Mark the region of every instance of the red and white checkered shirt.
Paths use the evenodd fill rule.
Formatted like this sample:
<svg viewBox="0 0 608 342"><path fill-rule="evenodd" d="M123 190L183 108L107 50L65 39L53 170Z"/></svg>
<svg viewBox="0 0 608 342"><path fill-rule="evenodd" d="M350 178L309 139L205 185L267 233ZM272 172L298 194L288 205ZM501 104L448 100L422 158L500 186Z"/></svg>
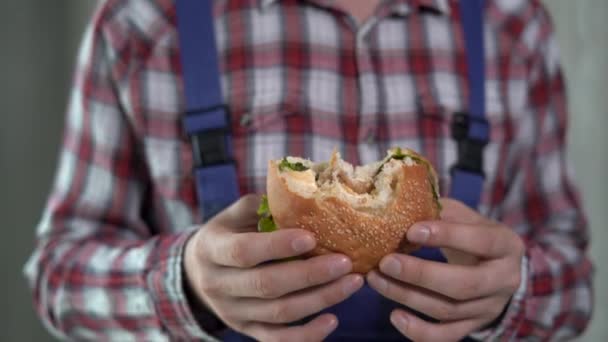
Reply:
<svg viewBox="0 0 608 342"><path fill-rule="evenodd" d="M184 99L174 3L169 0L107 0L100 5L85 35L77 66L57 178L38 230L37 247L26 268L40 317L55 334L81 340L153 340L209 338L195 320L182 288L182 253L185 241L199 221L190 144L181 127ZM457 0L386 0L365 24L358 27L353 19L333 6L331 0L217 0L215 20L225 99L230 108L240 193L264 192L267 159L297 154L317 160L327 159L335 146L354 165L381 159L390 146L410 147L425 154L439 171L441 189L449 189L449 167L455 163L456 148L449 129L452 114L467 109L466 57ZM527 242L523 281L499 326L487 334L507 340L533 336L561 339L579 334L588 322L592 304L591 280L592 266L587 257L588 231L564 153L567 117L564 85L550 17L538 0L487 0L485 32L487 73L487 113L491 126L491 142L485 150L485 183L480 212L513 228Z"/></svg>

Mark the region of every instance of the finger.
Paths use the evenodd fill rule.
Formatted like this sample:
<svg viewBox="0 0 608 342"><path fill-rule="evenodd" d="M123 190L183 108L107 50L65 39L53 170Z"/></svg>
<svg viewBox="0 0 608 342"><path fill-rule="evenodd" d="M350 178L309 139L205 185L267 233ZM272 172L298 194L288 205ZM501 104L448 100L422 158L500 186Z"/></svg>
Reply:
<svg viewBox="0 0 608 342"><path fill-rule="evenodd" d="M227 208L222 211L212 218L212 222L217 223L222 226L230 228L235 231L241 231L245 229L249 230L257 225L258 218L257 214L257 210L261 201L261 195L255 194L248 194L240 198Z"/></svg>
<svg viewBox="0 0 608 342"><path fill-rule="evenodd" d="M476 224L466 224L443 221L431 221L427 222L421 222L414 225L407 231L407 239L411 242L427 246L436 247L444 247L451 248L481 257L490 258L499 258L517 250L516 244L519 238L511 231L496 224L474 225Z"/></svg>
<svg viewBox="0 0 608 342"><path fill-rule="evenodd" d="M283 229L268 233L228 233L216 232L207 234L206 238L214 240L206 244L207 252L210 260L218 265L242 268L249 268L264 262L282 259L302 254L311 250L316 246L316 242L312 233L299 229Z"/></svg>
<svg viewBox="0 0 608 342"><path fill-rule="evenodd" d="M337 326L338 322L337 318L331 314L325 314L317 317L304 325L289 327L282 325L277 325L262 323L250 323L245 326L244 333L249 335L260 341L269 341L314 342L324 340L330 333L334 331Z"/></svg>
<svg viewBox="0 0 608 342"><path fill-rule="evenodd" d="M442 208L440 215L443 220L462 223L468 223L473 224L480 223L488 221L487 219L471 208L462 202L454 199L446 198L442 198L440 201Z"/></svg>
<svg viewBox="0 0 608 342"><path fill-rule="evenodd" d="M499 285L500 277L494 276L497 271L484 265L474 266L453 265L437 262L424 260L416 257L400 254L391 254L380 261L380 270L383 274L402 282L424 288L457 300L466 300L484 297L498 292L501 287Z"/></svg>
<svg viewBox="0 0 608 342"><path fill-rule="evenodd" d="M294 322L309 316L343 301L361 288L364 282L363 277L358 274L352 274L344 277L329 284L281 298L273 300L251 299L239 299L239 304L241 308L242 320L269 323L289 323Z"/></svg>
<svg viewBox="0 0 608 342"><path fill-rule="evenodd" d="M306 260L298 260L289 262L270 264L247 270L228 270L225 275L221 276L221 284L217 285L222 289L224 294L235 297L264 298L268 299L281 297L289 293L330 282L349 273L352 269L352 263L346 256L335 254L316 257Z"/></svg>
<svg viewBox="0 0 608 342"><path fill-rule="evenodd" d="M488 312L487 308L495 305L494 297L486 297L469 301L458 301L427 290L399 282L383 276L376 271L373 271L368 274L367 278L369 285L385 297L402 304L409 308L441 321L449 321L460 320L479 317Z"/></svg>
<svg viewBox="0 0 608 342"><path fill-rule="evenodd" d="M405 336L414 341L458 341L472 332L482 325L482 320L478 319L466 320L444 323L431 323L423 320L410 313L397 309L392 312L390 318L392 324Z"/></svg>

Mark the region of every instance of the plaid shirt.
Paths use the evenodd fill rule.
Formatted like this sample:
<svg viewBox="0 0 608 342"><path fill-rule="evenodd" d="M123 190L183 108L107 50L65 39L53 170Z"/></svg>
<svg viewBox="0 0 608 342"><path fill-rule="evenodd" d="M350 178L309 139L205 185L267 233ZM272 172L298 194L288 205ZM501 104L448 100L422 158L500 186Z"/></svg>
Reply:
<svg viewBox="0 0 608 342"><path fill-rule="evenodd" d="M57 335L80 339L123 341L208 338L189 307L182 285L182 253L185 241L199 222L190 144L181 127L184 99L174 3L169 0L107 0L100 5L85 35L77 66L57 178L37 233L37 247L26 268L37 308L46 325ZM358 165L380 159L390 146L410 147L425 154L437 168L442 190L449 189L449 168L455 161L457 151L448 131L452 114L467 108L466 58L457 0L384 0L372 19L358 28L353 19L334 7L330 0L288 1L256 0L216 0L216 27L225 99L230 108L240 193L265 192L266 160L290 154L325 160L336 146L347 160ZM486 11L487 113L491 126L491 142L485 150L485 183L480 212L513 228L527 243L523 280L501 323L487 334L507 340L533 335L544 339L577 336L587 325L592 305L591 280L592 267L586 255L588 232L564 153L567 118L564 84L559 65L555 37L548 14L538 0L488 0Z"/></svg>

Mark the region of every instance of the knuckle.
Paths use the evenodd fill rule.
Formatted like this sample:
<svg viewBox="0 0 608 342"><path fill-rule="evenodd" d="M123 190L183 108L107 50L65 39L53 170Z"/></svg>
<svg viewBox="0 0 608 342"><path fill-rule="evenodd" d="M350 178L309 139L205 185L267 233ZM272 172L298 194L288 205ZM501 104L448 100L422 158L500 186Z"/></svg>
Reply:
<svg viewBox="0 0 608 342"><path fill-rule="evenodd" d="M452 240L452 236L451 231L450 229L441 229L439 226L433 225L429 227L430 236L429 234L429 241L437 243L448 242Z"/></svg>
<svg viewBox="0 0 608 342"><path fill-rule="evenodd" d="M381 290L385 295L399 300L403 302L404 302L408 301L409 297L408 295L408 291L398 291L395 286L391 282L384 279L383 278L384 285L382 286L384 286Z"/></svg>
<svg viewBox="0 0 608 342"><path fill-rule="evenodd" d="M518 261L523 257L526 251L526 245L522 237L512 230L507 228L503 228L504 234L506 240L511 242L509 245L509 250L515 253L512 253L517 256Z"/></svg>
<svg viewBox="0 0 608 342"><path fill-rule="evenodd" d="M285 236L281 234L274 234L270 233L270 234L261 236L262 238L266 238L265 243L265 254L275 256L280 254L282 247L285 243Z"/></svg>
<svg viewBox="0 0 608 342"><path fill-rule="evenodd" d="M440 320L446 320L448 319L457 317L458 313L458 307L456 304L447 302L448 303L443 303L438 306L436 313L436 317L433 317Z"/></svg>
<svg viewBox="0 0 608 342"><path fill-rule="evenodd" d="M277 302L272 304L270 309L269 318L271 322L276 323L280 323L289 322L293 320L293 314L289 306L283 302Z"/></svg>
<svg viewBox="0 0 608 342"><path fill-rule="evenodd" d="M443 241L447 241L450 237L450 230L448 229L441 229L441 226L440 226L436 224L429 224L427 227L429 231L429 233L428 242L433 243L439 243Z"/></svg>
<svg viewBox="0 0 608 342"><path fill-rule="evenodd" d="M488 276L486 273L482 273L477 279L473 278L468 281L468 286L469 290L466 297L471 298L478 297L484 294L488 289Z"/></svg>
<svg viewBox="0 0 608 342"><path fill-rule="evenodd" d="M484 272L479 276L480 280L478 281L480 290L486 292L483 294L493 294L505 292L510 292L513 288L513 293L519 285L519 280L520 276L519 272L515 272L509 267L504 267L506 263L501 263L489 268L483 268Z"/></svg>
<svg viewBox="0 0 608 342"><path fill-rule="evenodd" d="M384 291L387 296L405 305L413 300L411 291L406 288L400 288L391 283L387 281L386 287L385 287Z"/></svg>
<svg viewBox="0 0 608 342"><path fill-rule="evenodd" d="M196 234L196 246L198 254L202 259L214 263L218 262L225 249L221 246L225 246L226 236L219 231L219 227L215 225L209 225L201 228Z"/></svg>
<svg viewBox="0 0 608 342"><path fill-rule="evenodd" d="M489 272L479 272L477 277L472 277L469 281L469 287L471 292L470 295L473 296L479 295L489 290L489 283L490 283L489 279L491 275Z"/></svg>
<svg viewBox="0 0 608 342"><path fill-rule="evenodd" d="M481 287L479 278L468 278L465 280L463 280L461 290L456 292L453 297L454 299L462 301L470 299L479 295Z"/></svg>
<svg viewBox="0 0 608 342"><path fill-rule="evenodd" d="M490 239L490 243L488 243L489 248L492 248L488 252L488 254L492 253L493 254L501 257L505 255L509 255L516 251L518 253L523 250L523 243L517 234L511 230L499 224L494 224L493 230L497 233L496 234L492 234L492 238Z"/></svg>
<svg viewBox="0 0 608 342"><path fill-rule="evenodd" d="M268 299L272 299L277 298L279 294L277 292L272 285L272 283L269 278L258 274L252 277L251 284L254 294L260 298Z"/></svg>
<svg viewBox="0 0 608 342"><path fill-rule="evenodd" d="M219 282L211 277L207 275L201 275L201 276L198 283L202 291L207 295L216 295L220 293L222 288L223 287L219 286Z"/></svg>
<svg viewBox="0 0 608 342"><path fill-rule="evenodd" d="M494 255L496 250L498 250L500 243L502 243L502 239L499 234L489 234L488 237L487 243L482 245L481 250L482 248L482 254L486 256Z"/></svg>
<svg viewBox="0 0 608 342"><path fill-rule="evenodd" d="M330 306L341 300L345 295L343 291L342 291L340 287L336 288L337 287L329 287L323 292L319 298L318 306L319 304L319 311Z"/></svg>
<svg viewBox="0 0 608 342"><path fill-rule="evenodd" d="M192 236L192 246L194 250L195 255L199 258L206 258L210 249L207 243L210 239L209 238L210 233L208 229L199 228L197 232Z"/></svg>
<svg viewBox="0 0 608 342"><path fill-rule="evenodd" d="M232 243L229 249L229 257L232 262L237 266L242 267L247 267L251 266L250 262L247 256L247 249L245 245L241 239L235 239Z"/></svg>
<svg viewBox="0 0 608 342"><path fill-rule="evenodd" d="M319 282L317 280L318 276L314 269L312 268L306 268L304 271L302 276L303 278L302 280L305 285L305 287L310 287L315 285Z"/></svg>
<svg viewBox="0 0 608 342"><path fill-rule="evenodd" d="M402 267L403 270L411 270L411 278L415 285L416 284L423 284L427 276L426 273L425 269L419 260L415 259L411 259L407 264Z"/></svg>

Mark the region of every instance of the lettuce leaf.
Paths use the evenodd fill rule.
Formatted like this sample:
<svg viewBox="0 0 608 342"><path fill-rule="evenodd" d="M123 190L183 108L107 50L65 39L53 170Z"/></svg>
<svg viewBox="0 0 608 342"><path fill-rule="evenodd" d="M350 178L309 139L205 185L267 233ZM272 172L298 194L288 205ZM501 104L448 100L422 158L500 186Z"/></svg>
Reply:
<svg viewBox="0 0 608 342"><path fill-rule="evenodd" d="M275 223L271 214L268 202L267 195L263 195L260 205L257 210L257 213L260 218L259 218L257 227L259 232L265 233L269 232L273 232L278 229ZM290 257L279 260L282 261L289 261L298 260L298 257Z"/></svg>
<svg viewBox="0 0 608 342"><path fill-rule="evenodd" d="M272 217L269 206L267 197L268 196L264 195L260 204L257 210L257 215L259 216L258 225L258 232L269 232L276 231L277 227Z"/></svg>
<svg viewBox="0 0 608 342"><path fill-rule="evenodd" d="M275 223L272 218L273 217L263 217L259 219L258 224L258 231L261 232L272 232L277 230L276 224Z"/></svg>
<svg viewBox="0 0 608 342"><path fill-rule="evenodd" d="M262 200L257 210L257 215L263 217L272 215L270 213L270 211L267 196L263 194L262 199Z"/></svg>
<svg viewBox="0 0 608 342"><path fill-rule="evenodd" d="M293 171L305 171L309 169L309 168L305 166L300 162L292 163L288 161L286 157L285 158L284 157L279 165L279 169L280 171L284 171L286 169Z"/></svg>

